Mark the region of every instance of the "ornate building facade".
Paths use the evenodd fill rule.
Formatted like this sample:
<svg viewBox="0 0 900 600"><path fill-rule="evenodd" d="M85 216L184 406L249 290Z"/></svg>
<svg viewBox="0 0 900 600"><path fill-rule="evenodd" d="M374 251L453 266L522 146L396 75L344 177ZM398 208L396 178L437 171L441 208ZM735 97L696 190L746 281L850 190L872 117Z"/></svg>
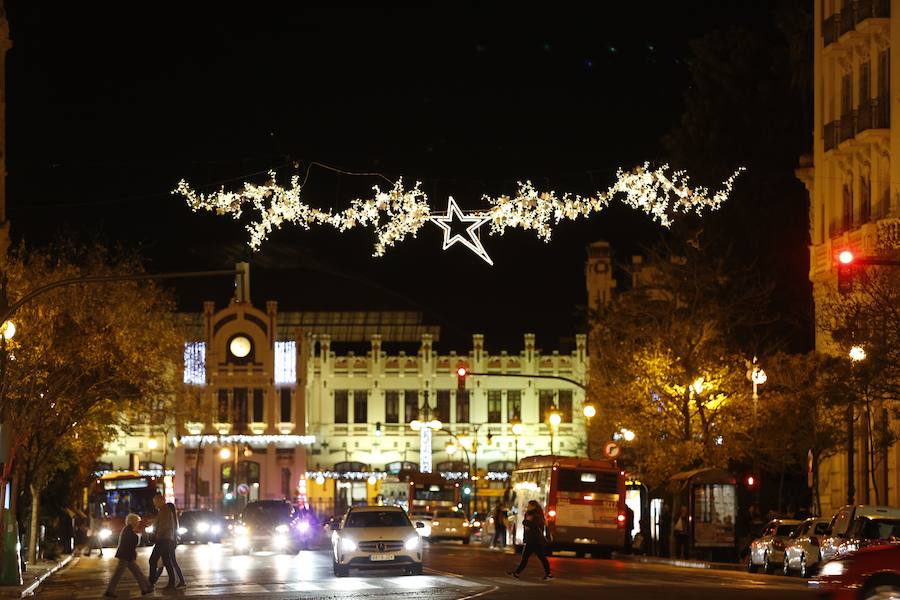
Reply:
<svg viewBox="0 0 900 600"><path fill-rule="evenodd" d="M859 256L873 255L881 248L900 246L900 159L900 132L893 134L897 119L891 116L897 105L900 61L892 60L892 47L900 47L900 23L893 24L900 14L900 3L896 0L818 0L814 3L814 117L812 157L805 157L797 174L806 186L810 197L810 278L816 303L820 305L825 294L837 286L837 254L849 249ZM869 472L863 424L858 415L851 415L855 434L854 452L843 452L818 466L822 514L828 514L849 501L866 503L875 501L875 486L882 490L880 503L900 504L900 446L896 445L878 459L875 473ZM838 348L821 330L816 333L817 350L845 354L847 348Z"/></svg>

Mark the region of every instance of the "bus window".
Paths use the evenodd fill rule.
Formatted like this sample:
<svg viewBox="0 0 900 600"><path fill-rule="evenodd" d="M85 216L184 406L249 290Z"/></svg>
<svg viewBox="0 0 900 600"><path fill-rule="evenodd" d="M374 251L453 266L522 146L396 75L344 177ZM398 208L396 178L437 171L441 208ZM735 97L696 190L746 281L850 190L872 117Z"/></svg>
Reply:
<svg viewBox="0 0 900 600"><path fill-rule="evenodd" d="M560 469L558 473L557 486L558 491L573 492L615 494L619 493L618 482L618 473L614 471L604 472L585 471L569 469Z"/></svg>

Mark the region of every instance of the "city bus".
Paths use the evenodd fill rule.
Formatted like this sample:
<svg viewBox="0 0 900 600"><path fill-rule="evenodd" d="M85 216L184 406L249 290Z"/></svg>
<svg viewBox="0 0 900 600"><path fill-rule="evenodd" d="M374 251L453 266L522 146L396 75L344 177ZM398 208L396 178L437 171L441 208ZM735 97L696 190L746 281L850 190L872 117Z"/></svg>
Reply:
<svg viewBox="0 0 900 600"><path fill-rule="evenodd" d="M625 548L626 532L626 495L624 471L619 469L614 461L594 460L579 457L559 456L532 456L521 460L511 479L512 492L510 504L513 512L514 530L513 543L518 547L524 544L522 519L530 500L535 500L543 507L547 520L548 532L552 538L551 550L573 550L581 557L587 552L593 554L604 554Z"/></svg>
<svg viewBox="0 0 900 600"><path fill-rule="evenodd" d="M143 476L134 471L113 471L96 478L89 492L88 504L91 527L98 529L97 534L103 546L114 546L123 527L125 518L130 513L135 513L141 516L143 525L149 524L156 512L152 502L153 497L160 492L161 479L155 477Z"/></svg>
<svg viewBox="0 0 900 600"><path fill-rule="evenodd" d="M433 512L439 509L452 509L457 508L460 501L460 483L446 479L440 473L414 473L409 476L408 513L414 513Z"/></svg>

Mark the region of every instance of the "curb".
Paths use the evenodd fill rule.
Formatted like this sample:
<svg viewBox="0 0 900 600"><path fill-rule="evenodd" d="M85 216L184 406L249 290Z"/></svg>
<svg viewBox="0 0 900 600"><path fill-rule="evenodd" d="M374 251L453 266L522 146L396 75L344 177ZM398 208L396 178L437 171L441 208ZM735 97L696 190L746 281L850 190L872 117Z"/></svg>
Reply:
<svg viewBox="0 0 900 600"><path fill-rule="evenodd" d="M744 566L740 564L728 563L715 563L704 561L685 559L673 559L658 557L625 554L613 552L612 558L619 560L644 563L645 564L658 564L672 566L681 568L726 570L735 571L744 571Z"/></svg>
<svg viewBox="0 0 900 600"><path fill-rule="evenodd" d="M61 569L67 566L74 561L80 560L80 556L76 558L74 555L69 555L56 565L38 577L21 591L19 598L25 598L34 595L35 590L49 577Z"/></svg>

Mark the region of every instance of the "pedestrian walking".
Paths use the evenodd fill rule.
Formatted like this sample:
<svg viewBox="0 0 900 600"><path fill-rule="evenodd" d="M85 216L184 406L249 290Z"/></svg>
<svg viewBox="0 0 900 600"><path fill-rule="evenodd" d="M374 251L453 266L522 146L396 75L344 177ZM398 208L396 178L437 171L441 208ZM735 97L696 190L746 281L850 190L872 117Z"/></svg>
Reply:
<svg viewBox="0 0 900 600"><path fill-rule="evenodd" d="M687 558L687 549L689 534L689 523L688 510L687 506L682 506L678 517L673 525L675 558Z"/></svg>
<svg viewBox="0 0 900 600"><path fill-rule="evenodd" d="M490 546L492 550L496 547L501 549L505 549L507 532L507 512L502 502L498 502L492 514L494 529L493 537Z"/></svg>
<svg viewBox="0 0 900 600"><path fill-rule="evenodd" d="M171 558L174 552L176 533L176 519L174 513L166 504L161 494L153 497L153 503L157 510L157 515L153 524L154 544L149 560L150 583L155 585L161 575L162 569L158 570L158 565L160 558L168 576L167 590L175 588L175 576Z"/></svg>
<svg viewBox="0 0 900 600"><path fill-rule="evenodd" d="M166 503L166 507L170 510L174 520L174 529L176 533L174 542L171 545L170 559L173 570L179 581L174 587L178 588L182 588L186 585L184 577L177 560L176 552L178 543L177 533L180 527L177 515L177 511L175 507L174 503ZM158 580L162 573L162 568L159 568L156 575L156 579Z"/></svg>
<svg viewBox="0 0 900 600"><path fill-rule="evenodd" d="M625 509L626 516L625 525L625 553L632 553L633 541L632 533L634 529L634 520L635 514L632 508L626 504Z"/></svg>
<svg viewBox="0 0 900 600"><path fill-rule="evenodd" d="M136 549L139 542L139 538L135 530L140 520L140 516L134 513L126 515L125 524L120 534L115 556L118 560L116 568L107 586L104 597L111 598L117 597L115 593L119 581L126 570L130 571L141 590L142 595L147 595L153 593L153 587L136 564L137 553Z"/></svg>
<svg viewBox="0 0 900 600"><path fill-rule="evenodd" d="M544 569L545 574L543 580L553 580L546 554L546 548L548 544L548 537L546 531L546 521L543 510L537 501L532 500L528 502L527 509L522 519L522 523L524 531L524 544L521 562L516 569L506 573L518 579L520 574L525 569L531 555L534 554L540 561Z"/></svg>
<svg viewBox="0 0 900 600"><path fill-rule="evenodd" d="M659 535L659 555L662 557L669 557L669 550L672 522L672 516L670 508L667 503L663 503L662 508L659 514L657 523Z"/></svg>

